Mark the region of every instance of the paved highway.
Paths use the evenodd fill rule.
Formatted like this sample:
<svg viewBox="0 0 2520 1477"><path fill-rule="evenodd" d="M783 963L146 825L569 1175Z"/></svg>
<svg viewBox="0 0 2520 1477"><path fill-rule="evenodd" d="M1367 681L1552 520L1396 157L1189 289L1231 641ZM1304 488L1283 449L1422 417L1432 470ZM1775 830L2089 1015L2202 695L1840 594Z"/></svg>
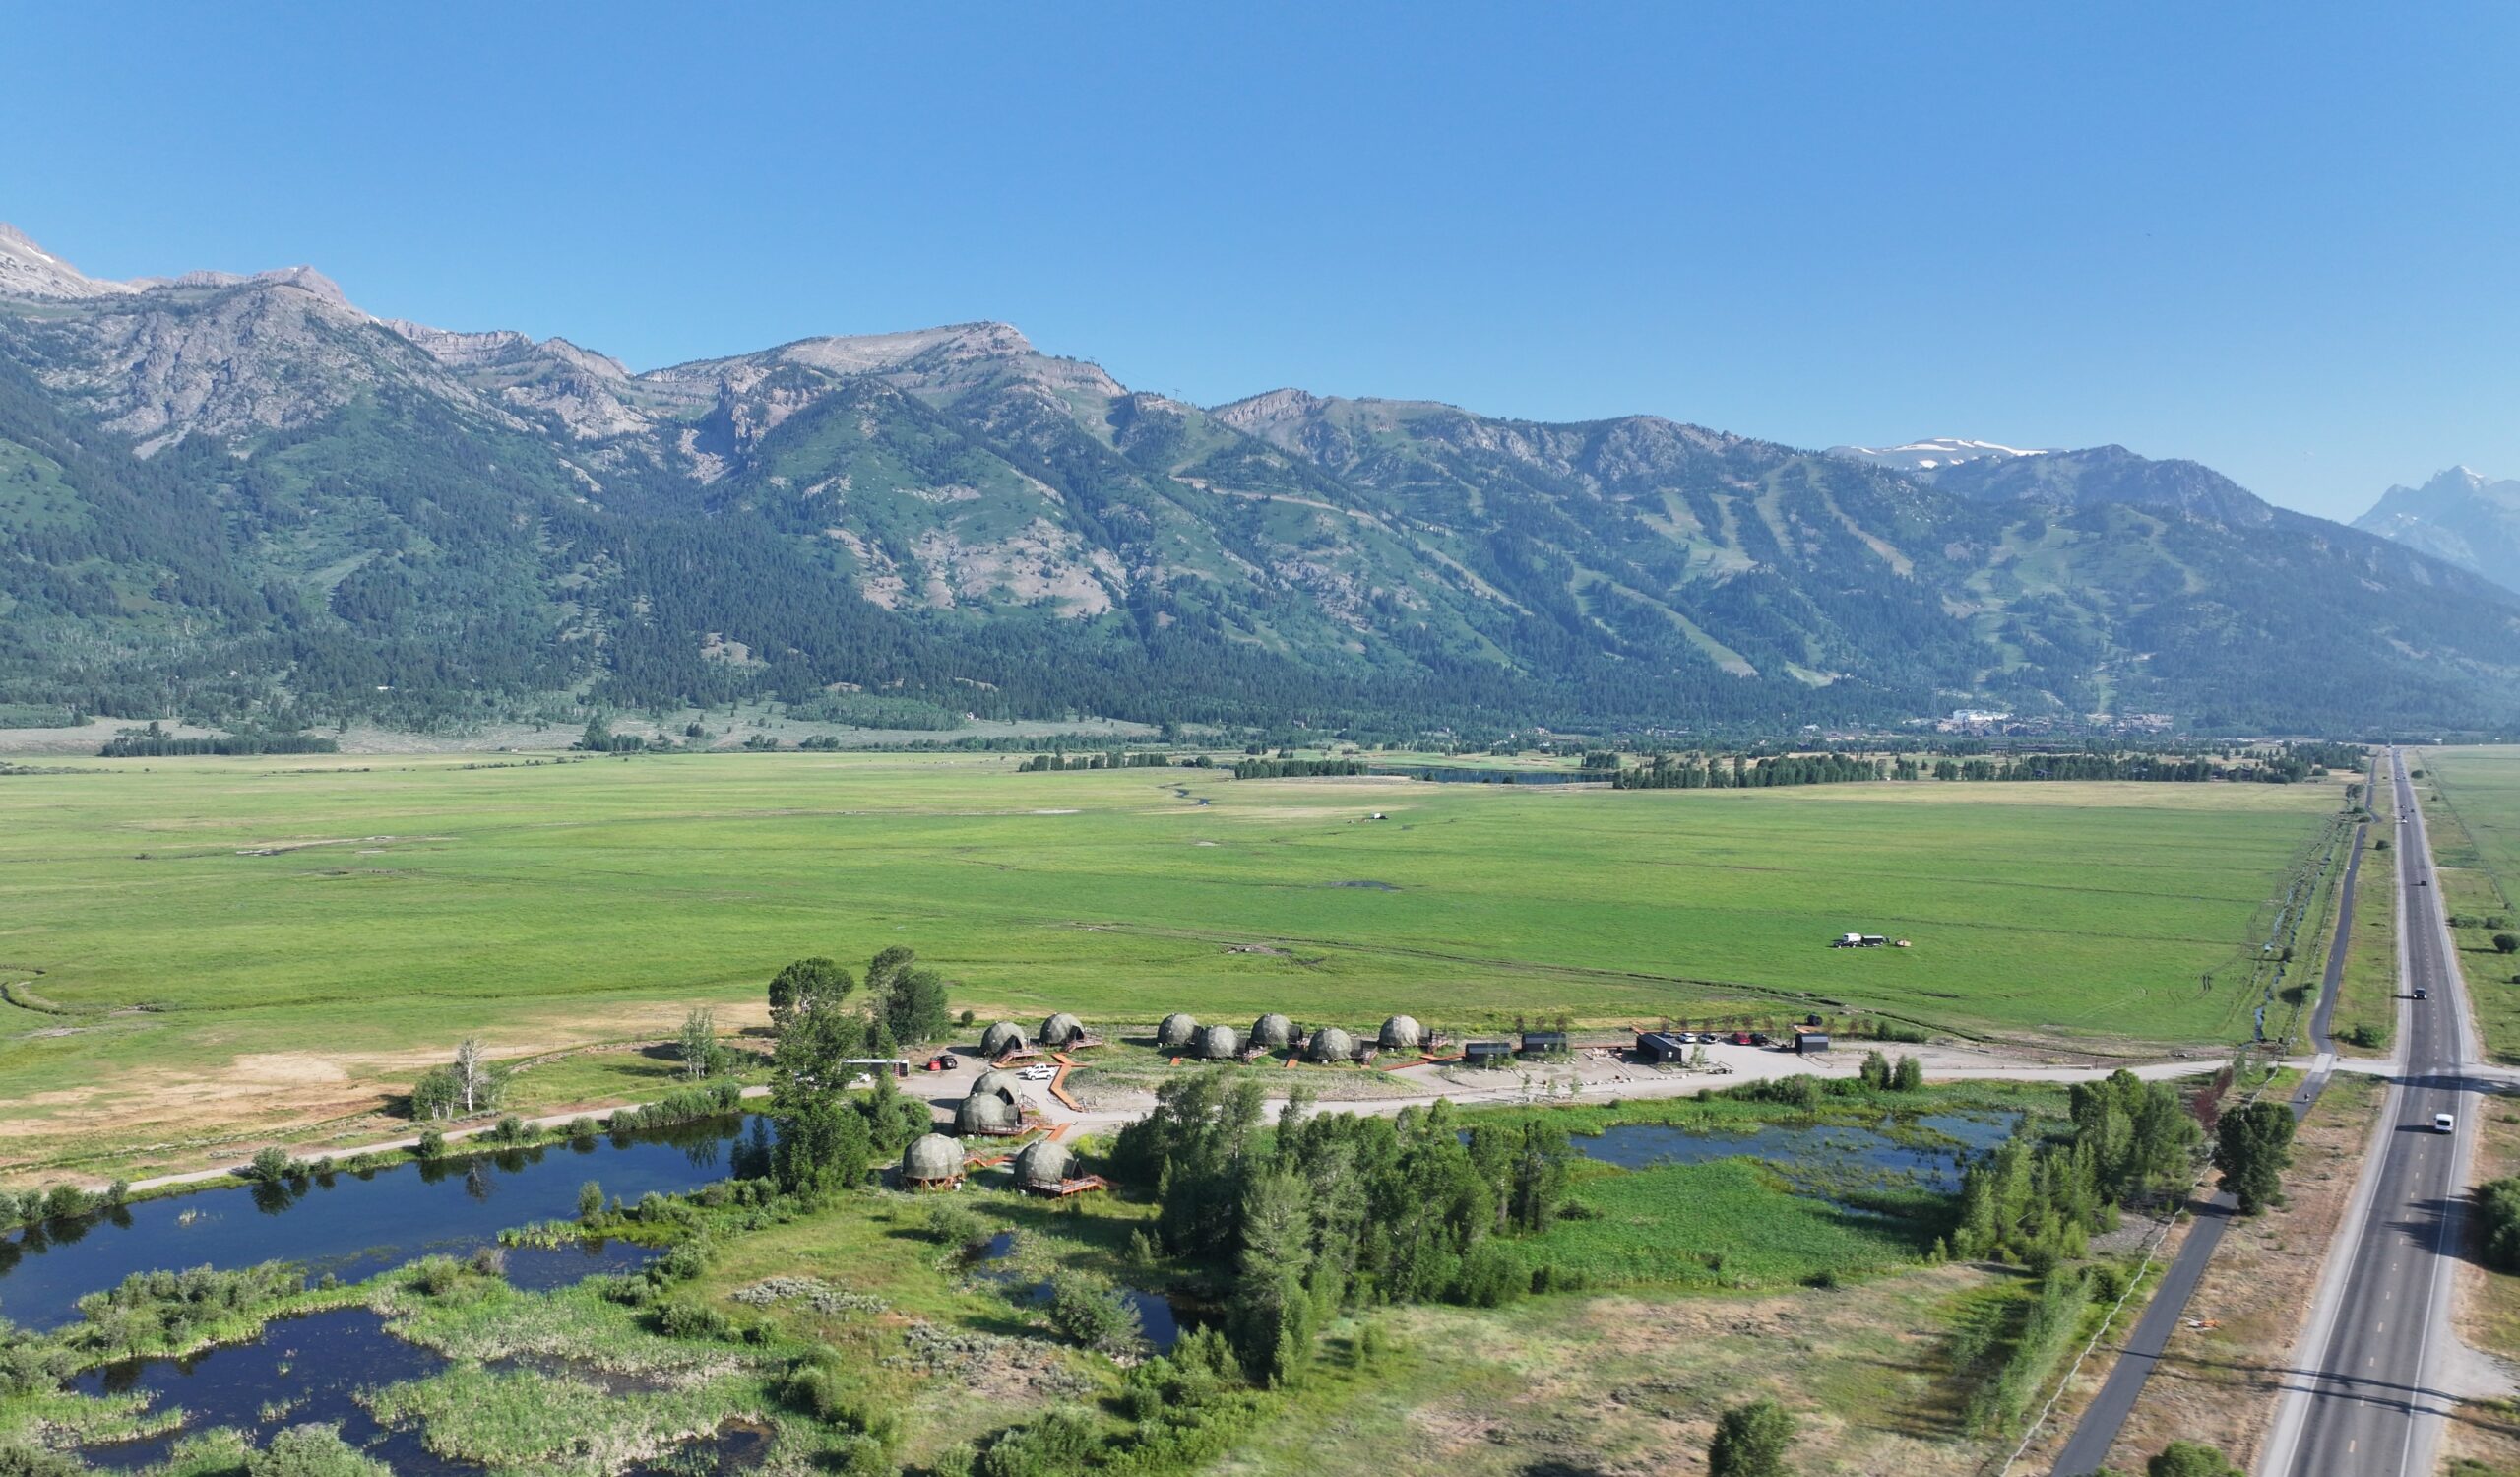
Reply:
<svg viewBox="0 0 2520 1477"><path fill-rule="evenodd" d="M2075 1477L2101 1470L2181 1318L2237 1207L2232 1194L2216 1192L2200 1203L2195 1221L2092 1402L2086 1407L2049 1471L2062 1477ZM2316 1062L2291 1105L2297 1121L2305 1115L2324 1089L2336 1063L2330 1027L2355 915L2357 883L2365 855L2367 825L2356 828L2340 892L2339 915L2310 1029Z"/></svg>
<svg viewBox="0 0 2520 1477"><path fill-rule="evenodd" d="M2376 1161L2365 1165L2350 1242L2341 1243L2302 1342L2306 1357L2284 1394L2259 1471L2273 1477L2429 1477L2449 1398L2439 1386L2453 1341L2449 1307L2475 1098L2462 1076L2468 1058L2464 988L2444 925L2428 843L2401 753L2389 759L2402 822L2397 828L2404 1069L2385 1101ZM2440 1134L2431 1126L2439 1112L2457 1115L2456 1132ZM2404 998L2421 986L2429 999Z"/></svg>

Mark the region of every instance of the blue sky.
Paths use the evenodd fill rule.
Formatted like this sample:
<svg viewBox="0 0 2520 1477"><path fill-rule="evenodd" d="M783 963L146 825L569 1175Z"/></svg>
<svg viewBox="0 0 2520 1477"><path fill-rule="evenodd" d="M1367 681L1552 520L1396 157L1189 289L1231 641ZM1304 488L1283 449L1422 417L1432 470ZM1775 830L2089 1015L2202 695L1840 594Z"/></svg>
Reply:
<svg viewBox="0 0 2520 1477"><path fill-rule="evenodd" d="M644 367L807 336L1003 317L1049 351L1096 358L1126 382L1209 404L1273 387L1444 399L1486 412L1567 419L1645 411L1804 445L1946 434L2197 457L2285 504L2350 518L2382 488L2458 462L2520 477L2520 6L1845 5L938 6L847 12L833 6L11 7L0 11L0 216L97 276L314 263L375 313L565 336Z"/></svg>

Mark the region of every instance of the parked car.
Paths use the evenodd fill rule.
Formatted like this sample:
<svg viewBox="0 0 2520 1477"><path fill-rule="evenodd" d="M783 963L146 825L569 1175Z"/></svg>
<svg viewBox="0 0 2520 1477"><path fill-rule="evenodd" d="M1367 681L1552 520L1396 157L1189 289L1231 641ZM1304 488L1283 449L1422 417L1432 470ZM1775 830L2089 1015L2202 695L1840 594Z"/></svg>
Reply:
<svg viewBox="0 0 2520 1477"><path fill-rule="evenodd" d="M1021 1081L1043 1082L1052 1080L1056 1074L1055 1069L1047 1065L1037 1065L1024 1068L1020 1074Z"/></svg>

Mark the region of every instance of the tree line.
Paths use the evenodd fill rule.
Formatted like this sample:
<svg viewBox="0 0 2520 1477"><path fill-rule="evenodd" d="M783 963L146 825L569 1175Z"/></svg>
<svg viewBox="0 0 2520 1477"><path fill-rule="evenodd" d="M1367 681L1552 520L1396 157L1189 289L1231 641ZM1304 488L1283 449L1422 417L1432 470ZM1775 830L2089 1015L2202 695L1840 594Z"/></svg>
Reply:
<svg viewBox="0 0 2520 1477"><path fill-rule="evenodd" d="M1313 1113L1309 1093L1292 1095L1273 1133L1263 1133L1263 1087L1246 1076L1207 1071L1165 1083L1153 1112L1119 1131L1110 1157L1115 1174L1153 1188L1160 1204L1155 1233L1164 1251L1202 1265L1234 1267L1225 1332L1248 1376L1260 1383L1280 1383L1308 1360L1313 1333L1344 1306L1435 1301L1493 1307L1532 1289L1534 1276L1497 1243L1545 1230L1564 1210L1573 1151L1563 1130L1541 1122L1464 1125L1448 1099L1389 1117Z"/></svg>

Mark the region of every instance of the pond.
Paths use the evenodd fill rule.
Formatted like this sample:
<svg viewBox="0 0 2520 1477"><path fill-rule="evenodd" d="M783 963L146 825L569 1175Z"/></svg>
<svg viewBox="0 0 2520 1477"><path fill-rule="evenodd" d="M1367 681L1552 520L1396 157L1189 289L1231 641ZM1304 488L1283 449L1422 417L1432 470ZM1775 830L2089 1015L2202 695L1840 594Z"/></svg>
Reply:
<svg viewBox="0 0 2520 1477"><path fill-rule="evenodd" d="M0 1315L38 1330L74 1320L78 1297L115 1285L132 1272L201 1266L234 1269L278 1258L297 1262L311 1278L329 1273L353 1281L431 1252L464 1252L495 1242L500 1231L527 1223L575 1217L580 1185L595 1179L607 1194L632 1203L646 1193L686 1191L724 1177L746 1119L731 1118L427 1164L408 1163L361 1174L343 1172L278 1185L243 1185L146 1201L72 1225L52 1224L0 1242ZM617 1243L508 1251L509 1276L520 1286L539 1288L644 1263L647 1252Z"/></svg>
<svg viewBox="0 0 2520 1477"><path fill-rule="evenodd" d="M261 1338L177 1359L145 1359L114 1364L76 1378L71 1387L89 1395L147 1393L152 1411L181 1410L184 1424L159 1436L84 1445L80 1454L92 1467L131 1472L162 1461L183 1438L222 1426L235 1429L259 1448L287 1427L310 1423L337 1425L344 1440L389 1465L399 1477L450 1477L481 1471L480 1467L429 1451L417 1428L387 1428L376 1421L359 1399L359 1392L431 1377L447 1367L441 1355L389 1333L380 1316L360 1306L272 1321ZM768 1445L768 1427L736 1420L624 1475L742 1471L756 1464ZM602 1376L557 1360L532 1367L600 1382Z"/></svg>
<svg viewBox="0 0 2520 1477"><path fill-rule="evenodd" d="M1572 1137L1571 1144L1583 1157L1631 1169L1667 1164L1694 1164L1743 1156L1769 1162L1792 1176L1823 1180L1858 1175L1903 1179L1942 1193L1957 1193L1967 1161L2011 1136L2020 1114L1927 1114L1874 1127L1832 1124L1768 1124L1745 1129L1640 1124L1612 1125L1597 1135Z"/></svg>
<svg viewBox="0 0 2520 1477"><path fill-rule="evenodd" d="M271 1322L262 1338L178 1359L147 1359L114 1364L76 1378L71 1387L89 1395L147 1393L152 1410L182 1409L184 1426L159 1436L85 1446L81 1454L92 1465L111 1470L134 1470L162 1460L181 1438L220 1426L234 1427L260 1447L283 1429L304 1423L338 1424L344 1438L409 1477L470 1470L427 1451L414 1431L393 1432L379 1425L355 1399L361 1389L426 1378L445 1367L439 1355L385 1332L383 1318L366 1308L346 1308Z"/></svg>

